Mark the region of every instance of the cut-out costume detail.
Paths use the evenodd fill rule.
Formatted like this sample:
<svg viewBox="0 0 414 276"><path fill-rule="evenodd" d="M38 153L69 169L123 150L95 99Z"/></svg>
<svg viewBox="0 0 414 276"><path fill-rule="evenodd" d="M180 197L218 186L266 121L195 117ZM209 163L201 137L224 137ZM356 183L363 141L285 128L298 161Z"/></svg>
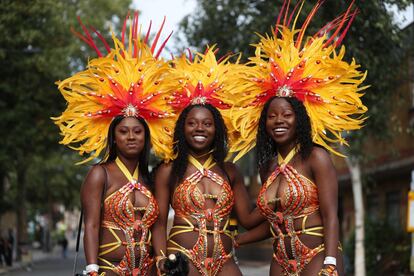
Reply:
<svg viewBox="0 0 414 276"><path fill-rule="evenodd" d="M173 197L173 207L176 216L185 220L188 225L177 225L173 226L169 239L169 243L175 245L168 247L168 250L176 250L186 254L202 276L213 276L218 274L223 267L226 261L232 257L232 253L225 252L221 234L227 235L228 237L233 238L231 231L228 229L229 223L229 216L234 204L234 196L230 185L221 176L210 170L215 164L211 155L202 166L194 157L189 156L189 162L197 168L197 171L189 176L180 184L176 187ZM174 241L174 237L186 232L198 232L198 238L194 245L191 249L186 249ZM204 176L221 186L221 192L217 195L203 194L197 185ZM208 235L213 235L214 245L213 251L210 257L208 253ZM206 208L206 199L217 198L214 208ZM207 226L207 222L214 224L212 229ZM226 222L221 229L221 225L224 220ZM197 222L194 225L190 220Z"/></svg>
<svg viewBox="0 0 414 276"><path fill-rule="evenodd" d="M100 268L104 270L110 270L120 275L130 276L131 275L149 275L149 270L154 262L154 258L150 255L151 241L151 235L150 228L157 218L159 213L158 206L153 195L145 186L138 182L138 169L136 169L132 175L121 161L117 158L116 163L129 182L107 197L104 202L104 212L103 216L102 227L108 229L116 241L100 245L99 260L101 262ZM138 191L148 198L148 204L144 207L134 207L130 199L130 194L136 191ZM105 259L105 256L121 247L125 246L125 254L120 263L117 265L112 264L109 260ZM125 241L122 241L115 230L122 231L125 237ZM137 211L142 214L141 219L137 219ZM138 249L139 256L134 255ZM137 235L141 237L136 239Z"/></svg>
<svg viewBox="0 0 414 276"><path fill-rule="evenodd" d="M257 205L262 213L270 223L271 227L271 232L274 238L274 242L276 247L273 257L283 269L285 275L299 275L304 268L312 259L317 254L324 250L324 243L312 249L306 246L300 239L300 235L309 235L323 237L323 226L319 226L306 228L307 217L319 210L318 190L316 184L295 170L295 168L288 164L298 151L294 148L287 156L285 160L278 154L278 165L275 171L269 177L261 189L258 196ZM266 192L271 185L278 185L276 194L282 194L283 198L267 199ZM287 186L283 191L279 191L281 182L276 180L281 177L286 180ZM302 219L302 226L300 230L295 230L294 223L296 219ZM286 249L289 245L294 259L290 259ZM290 244L285 244L285 238L290 237ZM277 206L276 211L272 207L273 203ZM285 232L281 231L285 228Z"/></svg>

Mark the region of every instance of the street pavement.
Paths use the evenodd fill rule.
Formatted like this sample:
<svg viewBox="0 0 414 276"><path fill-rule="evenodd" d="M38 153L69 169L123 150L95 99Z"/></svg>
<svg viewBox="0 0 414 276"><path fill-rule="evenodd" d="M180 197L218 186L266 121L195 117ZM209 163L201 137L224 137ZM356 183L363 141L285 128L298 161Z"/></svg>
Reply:
<svg viewBox="0 0 414 276"><path fill-rule="evenodd" d="M74 251L69 251L68 258L63 258L59 249L59 246L50 253L46 254L39 251L33 252L33 261L30 266L19 263L15 263L13 267L10 269L5 270L0 268L0 276L25 276L29 275L38 276L55 276L58 274L59 276L74 275L72 274L74 259ZM265 262L241 260L240 263L240 267L244 276L267 276L269 271L269 264ZM77 272L80 272L85 265L85 261L83 256L83 252L80 252L78 259Z"/></svg>
<svg viewBox="0 0 414 276"><path fill-rule="evenodd" d="M269 275L269 270L270 266L269 263L265 262L251 261L241 261L240 264L239 264L243 275L246 276L265 276Z"/></svg>
<svg viewBox="0 0 414 276"><path fill-rule="evenodd" d="M39 251L33 251L32 256L32 260L31 264L19 262L14 264L12 268L9 268L5 270L0 270L0 276L23 276L28 275L41 276L39 275L48 276L56 276L57 274L61 276L72 275L74 259L75 252L70 250L67 258L63 258L61 252L60 247L56 247L52 252L46 253ZM84 257L80 256L83 252L78 253L80 257L78 261L78 272L80 272L81 268L85 267Z"/></svg>

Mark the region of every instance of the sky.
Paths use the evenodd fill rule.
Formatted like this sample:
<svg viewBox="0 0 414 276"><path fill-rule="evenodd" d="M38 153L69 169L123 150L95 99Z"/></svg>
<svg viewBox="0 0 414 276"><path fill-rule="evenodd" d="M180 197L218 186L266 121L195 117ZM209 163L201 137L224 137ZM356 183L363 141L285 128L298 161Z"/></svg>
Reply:
<svg viewBox="0 0 414 276"><path fill-rule="evenodd" d="M405 27L413 21L414 10L413 5L412 3L408 8L403 11L398 11L396 7L395 6L390 8L391 10L392 12L393 10L395 20L401 28L404 28Z"/></svg>
<svg viewBox="0 0 414 276"><path fill-rule="evenodd" d="M178 25L182 18L187 15L193 12L196 8L196 0L134 0L132 6L133 9L137 9L141 12L139 16L139 21L143 26L143 30L147 30L150 20L152 20L152 30L158 30L162 23L164 16L166 17L166 20L162 34L159 41L163 41L172 31L174 31L173 36L178 36ZM167 46L172 42L174 42L174 39L171 39Z"/></svg>
<svg viewBox="0 0 414 276"><path fill-rule="evenodd" d="M157 31L161 24L164 16L166 16L166 21L163 33L161 39L166 37L171 31L175 31L173 35L177 36L178 24L183 17L193 12L196 8L196 0L134 0L131 8L141 10L139 21L142 23L145 31L148 26L151 19L153 22L152 29ZM395 21L398 22L399 26L403 28L413 21L413 15L414 13L413 6L412 4L404 11L399 11L394 7L390 7L390 10L394 12ZM174 41L173 38L170 42Z"/></svg>
<svg viewBox="0 0 414 276"><path fill-rule="evenodd" d="M166 31L168 28L168 34L172 29L177 30L178 23L185 15L189 14L195 10L196 4L195 0L133 0L133 8L141 11L141 23L148 22L151 18L155 24L155 22L162 22L163 16L167 16ZM404 27L413 21L413 4L412 4L404 11L397 12L397 9L391 7L395 14L396 21L401 25L399 26Z"/></svg>
<svg viewBox="0 0 414 276"><path fill-rule="evenodd" d="M140 18L141 23L145 26L151 19L156 26L160 25L165 15L167 19L166 22L165 29L168 33L172 30L177 30L179 21L186 15L191 13L196 8L196 2L193 0L133 0L133 8L141 11Z"/></svg>

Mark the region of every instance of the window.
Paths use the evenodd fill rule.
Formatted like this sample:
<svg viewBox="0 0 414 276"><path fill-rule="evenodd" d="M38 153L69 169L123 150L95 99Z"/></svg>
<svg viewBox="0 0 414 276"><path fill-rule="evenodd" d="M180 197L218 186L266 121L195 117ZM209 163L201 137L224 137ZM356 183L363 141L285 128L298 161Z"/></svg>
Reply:
<svg viewBox="0 0 414 276"><path fill-rule="evenodd" d="M379 195L378 193L374 193L367 196L367 212L368 218L369 218L375 221L376 220L380 219L380 200Z"/></svg>
<svg viewBox="0 0 414 276"><path fill-rule="evenodd" d="M401 207L401 195L400 191L391 191L393 192L388 192L386 195L386 220L388 224L392 227L396 229L401 229L401 215L400 211Z"/></svg>

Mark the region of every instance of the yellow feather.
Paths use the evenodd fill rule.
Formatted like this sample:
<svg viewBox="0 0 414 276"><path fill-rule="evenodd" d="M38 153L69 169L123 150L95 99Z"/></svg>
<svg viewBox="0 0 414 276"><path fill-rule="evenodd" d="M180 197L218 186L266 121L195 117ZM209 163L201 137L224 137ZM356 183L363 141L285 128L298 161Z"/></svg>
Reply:
<svg viewBox="0 0 414 276"><path fill-rule="evenodd" d="M313 142L323 146L335 154L343 156L331 145L337 143L347 145L341 133L345 131L360 129L366 118L362 115L367 111L360 98L363 94L359 92L369 87L361 85L368 73L357 70L360 66L353 59L350 64L343 60L346 48L342 46L337 53L333 45L324 47L327 36L314 38L308 37L302 48L295 48L295 38L299 31L294 29L291 30L283 26L279 26L280 36L276 39L275 35L259 35L261 41L255 45L255 56L249 58L249 62L244 66L241 80L246 83L241 86L245 92L236 100L231 119L233 126L239 131L241 139L234 150L240 152L234 157L236 161L255 146L255 142L259 117L264 103L252 105L258 95L264 92L255 80L269 80L271 71L269 60L273 59L286 75L289 70L296 68L300 62L306 61L301 78L308 77L319 78L325 82L315 88L311 92L318 93L325 103L315 103L305 100L304 104L311 121Z"/></svg>

